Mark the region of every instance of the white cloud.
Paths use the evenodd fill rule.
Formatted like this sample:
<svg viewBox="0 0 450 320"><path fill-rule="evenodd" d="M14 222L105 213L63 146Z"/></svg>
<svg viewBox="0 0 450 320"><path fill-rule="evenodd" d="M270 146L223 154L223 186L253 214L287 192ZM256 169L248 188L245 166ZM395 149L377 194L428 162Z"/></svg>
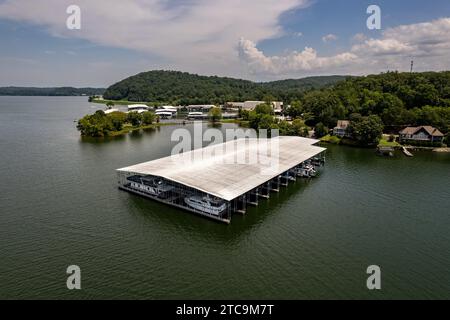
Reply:
<svg viewBox="0 0 450 320"><path fill-rule="evenodd" d="M240 69L236 53L236 44L241 36L258 41L279 36L282 31L278 23L280 15L286 11L308 5L309 0L190 0L180 1L158 0L98 0L94 1L84 0L77 0L76 4L81 8L81 30L67 30L66 25L66 9L74 0L7 0L0 3L0 18L6 18L43 26L53 35L63 37L75 37L85 39L97 44L142 51L160 57L161 61L175 68L202 73L233 73Z"/></svg>
<svg viewBox="0 0 450 320"><path fill-rule="evenodd" d="M301 52L297 52L295 51L285 56L278 56L266 57L262 51L258 50L254 42L242 38L239 43L239 52L240 56L248 65L251 71L255 73L266 73L275 75L280 74L290 74L292 71L296 72L324 70L329 68L338 67L349 63L358 57L352 53L344 53L329 57L319 57L314 49L307 47Z"/></svg>
<svg viewBox="0 0 450 320"><path fill-rule="evenodd" d="M339 38L335 35L333 34L330 34L326 35L322 37L322 41L325 43L333 41L335 41Z"/></svg>
<svg viewBox="0 0 450 320"><path fill-rule="evenodd" d="M254 42L247 40L241 40L239 45L241 59L248 64L250 72L257 74L277 75L278 77L295 75L302 76L317 74L334 73L357 74L376 73L389 70L409 70L410 59L414 59L418 70L444 70L450 68L450 18L443 18L429 22L399 26L385 30L379 39L372 38L368 39L362 35L358 35L352 39L357 42L348 51L326 57L320 57L314 49L306 47L302 52L293 52L283 56L265 56L263 52L258 50Z"/></svg>
<svg viewBox="0 0 450 320"><path fill-rule="evenodd" d="M299 52L288 52L281 55L268 56L256 47L263 40L272 39L284 34L279 22L281 15L292 9L305 7L310 4L310 0L149 0L76 0L76 4L82 8L82 30L67 30L66 25L66 8L75 2L71 0L0 0L0 18L16 20L43 27L54 36L86 39L94 44L128 49L148 53L148 60L130 65L95 66L107 72L112 68L125 75L137 71L158 68L176 69L192 72L261 79L279 78L287 75L298 77L317 74L364 74L396 69L409 70L409 59L414 58L417 70L441 70L450 68L450 17L428 22L400 26L388 29L376 38L368 38L362 34L353 37L353 45L332 54L322 55L313 48L307 47ZM338 40L336 35L330 34L323 37L322 41L328 42ZM249 75L240 62L248 66ZM293 35L299 37L303 34L299 32ZM8 65L1 59L2 67ZM108 78L118 79L116 74Z"/></svg>
<svg viewBox="0 0 450 320"><path fill-rule="evenodd" d="M359 53L374 55L386 55L405 54L412 53L415 49L408 44L401 42L395 39L369 39L360 44L356 45L352 47L352 52Z"/></svg>
<svg viewBox="0 0 450 320"><path fill-rule="evenodd" d="M363 33L359 33L354 36L353 36L352 40L356 42L362 42L366 40L367 40L366 34L365 36Z"/></svg>

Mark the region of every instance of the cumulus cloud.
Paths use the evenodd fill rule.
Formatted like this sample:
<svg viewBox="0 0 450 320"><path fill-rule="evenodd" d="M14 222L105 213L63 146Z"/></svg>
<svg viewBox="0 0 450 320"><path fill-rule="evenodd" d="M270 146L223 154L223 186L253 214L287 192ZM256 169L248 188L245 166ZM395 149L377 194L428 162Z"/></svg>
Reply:
<svg viewBox="0 0 450 320"><path fill-rule="evenodd" d="M357 42L349 50L335 55L324 57L319 56L313 48L306 47L302 52L293 52L283 56L267 56L257 48L255 42L243 39L239 41L239 51L241 59L247 63L250 71L257 74L262 73L274 75L295 75L300 76L316 74L333 73L337 71L350 74L360 74L393 70L406 70L409 66L409 59L416 59L416 65L424 70L441 70L450 68L450 26L450 18L442 18L431 22L403 25L385 30L379 39L367 38L360 33L352 39Z"/></svg>
<svg viewBox="0 0 450 320"><path fill-rule="evenodd" d="M236 51L236 43L242 35L255 41L273 38L280 35L282 31L278 22L280 15L287 11L308 5L309 0L186 0L182 1L164 0L98 0L94 1L78 0L74 3L80 6L82 15L81 30L67 30L66 25L66 10L69 5L74 4L73 0L6 0L0 2L0 17L29 23L45 27L53 36L82 38L101 45L142 51L158 57L175 68L203 73L222 73L226 70L232 72L232 66L239 69Z"/></svg>
<svg viewBox="0 0 450 320"><path fill-rule="evenodd" d="M333 41L335 41L339 38L335 35L333 34L330 34L326 35L322 37L322 41L325 43Z"/></svg>
<svg viewBox="0 0 450 320"><path fill-rule="evenodd" d="M263 52L259 50L254 42L242 38L239 43L239 55L248 65L251 71L258 73L281 74L288 74L294 71L298 72L305 71L321 70L341 66L349 63L358 57L354 54L348 52L329 57L320 57L313 48L307 47L302 51L300 52L295 51L285 56L275 56L269 57L265 56Z"/></svg>
<svg viewBox="0 0 450 320"><path fill-rule="evenodd" d="M298 77L307 75L336 73L359 74L409 68L409 60L414 57L416 66L425 70L450 69L450 17L432 21L407 25L387 29L377 38L368 38L361 34L354 37L352 45L333 54L322 55L309 45L301 51L294 51L279 55L268 56L256 46L262 41L275 38L284 34L279 22L281 15L291 10L309 6L311 0L127 0L77 0L76 4L81 7L82 19L81 30L67 30L66 25L66 9L74 0L0 0L0 18L20 21L45 28L52 36L84 39L99 45L128 49L148 53L152 60L151 68L162 67L200 73L250 77L260 79L265 75L269 78L282 77L286 75ZM326 42L337 40L337 35L329 34L321 39ZM251 74L243 74L241 61ZM146 66L136 65L140 70Z"/></svg>
<svg viewBox="0 0 450 320"><path fill-rule="evenodd" d="M364 33L359 33L355 35L354 35L352 39L353 41L358 42L362 42L366 40L367 39L366 35L362 34Z"/></svg>

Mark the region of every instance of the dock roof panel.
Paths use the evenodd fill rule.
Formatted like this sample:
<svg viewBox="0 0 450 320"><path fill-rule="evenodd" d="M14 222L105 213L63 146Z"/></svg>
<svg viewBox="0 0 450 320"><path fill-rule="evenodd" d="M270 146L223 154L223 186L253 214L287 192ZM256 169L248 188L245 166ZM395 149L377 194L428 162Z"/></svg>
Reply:
<svg viewBox="0 0 450 320"><path fill-rule="evenodd" d="M319 140L308 139L299 137L279 137L272 139L239 139L198 149L180 154L143 163L120 169L117 171L143 175L150 175L164 178L230 201L276 177L299 164L327 150L313 145Z"/></svg>

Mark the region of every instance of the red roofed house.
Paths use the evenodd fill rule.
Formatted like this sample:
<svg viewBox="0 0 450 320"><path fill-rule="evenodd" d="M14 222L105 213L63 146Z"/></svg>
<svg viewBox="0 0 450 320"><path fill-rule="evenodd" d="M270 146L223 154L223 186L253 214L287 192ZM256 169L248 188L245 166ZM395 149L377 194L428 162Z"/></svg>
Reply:
<svg viewBox="0 0 450 320"><path fill-rule="evenodd" d="M444 135L437 129L431 126L420 126L418 127L408 127L400 131L399 135L400 142L405 142L410 141L419 142L442 143Z"/></svg>

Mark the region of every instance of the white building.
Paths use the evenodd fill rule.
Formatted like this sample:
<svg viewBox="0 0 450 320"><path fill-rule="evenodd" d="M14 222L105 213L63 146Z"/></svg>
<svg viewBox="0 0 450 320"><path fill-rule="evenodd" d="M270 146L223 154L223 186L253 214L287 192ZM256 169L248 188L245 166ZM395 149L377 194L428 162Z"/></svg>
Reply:
<svg viewBox="0 0 450 320"><path fill-rule="evenodd" d="M215 105L188 105L187 108L188 110L193 112L196 111L209 111L210 109L215 107Z"/></svg>
<svg viewBox="0 0 450 320"><path fill-rule="evenodd" d="M142 113L148 111L150 109L147 105L141 104L131 104L133 105L128 105L128 112L135 112Z"/></svg>
<svg viewBox="0 0 450 320"><path fill-rule="evenodd" d="M240 109L250 111L254 110L258 105L263 104L266 102L264 101L247 101L243 102L227 102L227 105L231 107L232 108ZM273 101L275 102L272 102L274 112L277 113L281 113L283 109L283 102Z"/></svg>

